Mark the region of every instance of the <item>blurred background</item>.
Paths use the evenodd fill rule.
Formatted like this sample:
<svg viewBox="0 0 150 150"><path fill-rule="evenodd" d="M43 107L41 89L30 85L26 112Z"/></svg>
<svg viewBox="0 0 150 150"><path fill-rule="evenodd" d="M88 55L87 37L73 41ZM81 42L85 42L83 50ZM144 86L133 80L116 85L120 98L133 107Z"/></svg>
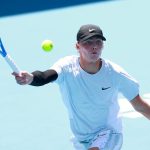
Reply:
<svg viewBox="0 0 150 150"><path fill-rule="evenodd" d="M59 1L49 0L32 0L28 1L10 0L1 1L0 16L0 36L6 49L16 62L21 69L31 72L37 70L45 70L51 67L52 64L60 58L69 55L78 54L75 48L76 38L76 33L81 25L90 23L100 25L107 40L104 48L102 57L113 61L121 66L139 81L140 87L140 93L143 98L149 101L150 97L150 88L149 83L150 72L149 68L150 64L149 54L150 46L149 42L150 28L149 30L150 23L149 19L150 9L150 0L98 0L79 0L74 0L70 1L64 0ZM70 130L67 112L61 98L58 86L55 84L48 84L42 87L22 86L16 84L11 70L2 57L0 59L0 90L1 94L0 101L0 150L48 150L52 149L59 150L74 150L70 141L72 134ZM150 145L149 141L150 135L150 122L135 112L129 112L133 109L120 97L123 111L125 111L123 118L124 131L124 142L122 150L149 150ZM41 42L46 39L51 39L54 43L54 49L49 53L44 52L41 48Z"/></svg>

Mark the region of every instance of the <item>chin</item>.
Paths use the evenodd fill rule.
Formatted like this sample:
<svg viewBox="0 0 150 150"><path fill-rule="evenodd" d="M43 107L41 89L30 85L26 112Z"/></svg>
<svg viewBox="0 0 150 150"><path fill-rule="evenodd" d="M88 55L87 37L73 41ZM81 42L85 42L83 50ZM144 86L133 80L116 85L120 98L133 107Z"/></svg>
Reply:
<svg viewBox="0 0 150 150"><path fill-rule="evenodd" d="M94 57L96 58L91 58L90 61L92 63L94 63L100 60L100 57Z"/></svg>

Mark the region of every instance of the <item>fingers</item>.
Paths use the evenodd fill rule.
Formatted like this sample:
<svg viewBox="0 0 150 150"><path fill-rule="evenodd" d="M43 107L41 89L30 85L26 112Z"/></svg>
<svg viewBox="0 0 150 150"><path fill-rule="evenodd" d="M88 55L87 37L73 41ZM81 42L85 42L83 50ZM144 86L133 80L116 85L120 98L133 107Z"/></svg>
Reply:
<svg viewBox="0 0 150 150"><path fill-rule="evenodd" d="M15 76L16 82L21 85L25 85L30 83L32 81L32 77L31 74L27 73L29 72L23 71L18 74L14 72L13 71L12 75Z"/></svg>
<svg viewBox="0 0 150 150"><path fill-rule="evenodd" d="M20 76L20 74L18 74L15 72L13 72L12 75L15 76Z"/></svg>
<svg viewBox="0 0 150 150"><path fill-rule="evenodd" d="M16 79L17 83L21 85L26 84L26 79L25 78L21 78L17 77Z"/></svg>
<svg viewBox="0 0 150 150"><path fill-rule="evenodd" d="M25 71L21 71L19 74L15 72L12 73L13 76L22 76L27 74L29 73Z"/></svg>
<svg viewBox="0 0 150 150"><path fill-rule="evenodd" d="M15 78L17 83L21 85L27 84L27 81L26 76L20 76L16 75Z"/></svg>

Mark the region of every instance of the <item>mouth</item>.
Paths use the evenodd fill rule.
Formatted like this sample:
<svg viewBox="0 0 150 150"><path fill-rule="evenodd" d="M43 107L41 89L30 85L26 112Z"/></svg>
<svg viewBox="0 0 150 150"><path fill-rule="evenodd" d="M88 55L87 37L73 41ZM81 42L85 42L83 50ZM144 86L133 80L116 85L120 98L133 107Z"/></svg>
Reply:
<svg viewBox="0 0 150 150"><path fill-rule="evenodd" d="M93 55L99 54L96 52L92 52Z"/></svg>

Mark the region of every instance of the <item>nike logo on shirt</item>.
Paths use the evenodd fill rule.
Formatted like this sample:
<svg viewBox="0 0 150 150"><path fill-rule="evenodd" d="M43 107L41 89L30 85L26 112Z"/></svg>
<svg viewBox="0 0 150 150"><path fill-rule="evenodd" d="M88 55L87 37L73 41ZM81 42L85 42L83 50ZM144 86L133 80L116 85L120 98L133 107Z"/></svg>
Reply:
<svg viewBox="0 0 150 150"><path fill-rule="evenodd" d="M112 87L102 87L102 90L106 90Z"/></svg>

